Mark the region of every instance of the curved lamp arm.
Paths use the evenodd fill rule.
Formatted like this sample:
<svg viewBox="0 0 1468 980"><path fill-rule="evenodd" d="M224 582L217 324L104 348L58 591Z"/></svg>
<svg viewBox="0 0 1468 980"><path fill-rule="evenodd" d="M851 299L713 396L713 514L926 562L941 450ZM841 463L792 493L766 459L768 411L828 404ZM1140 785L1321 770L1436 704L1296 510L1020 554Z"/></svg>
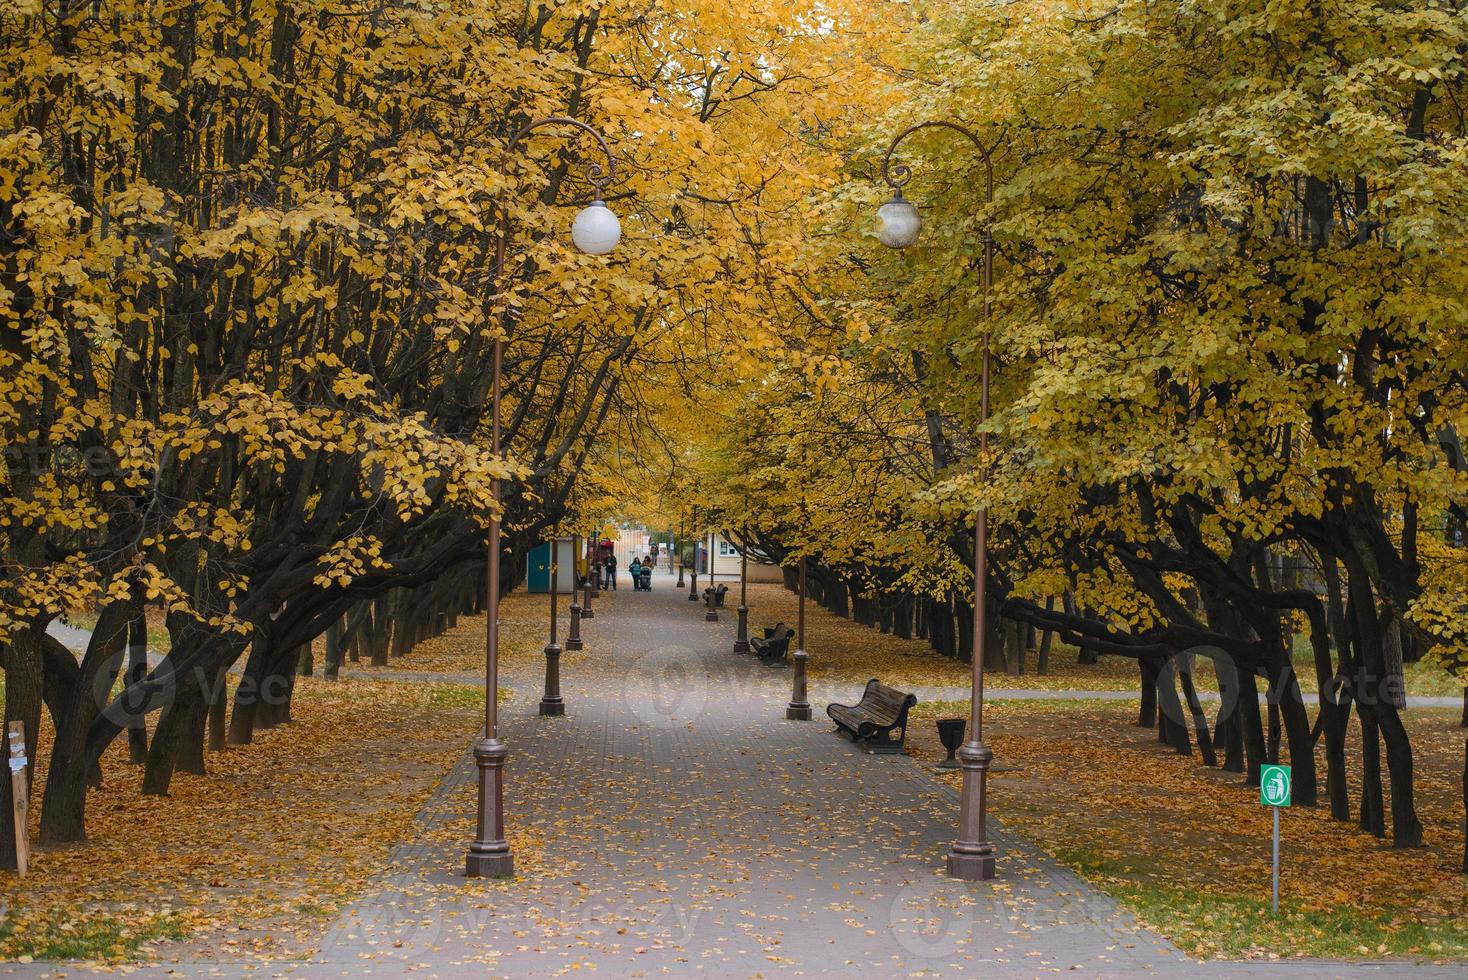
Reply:
<svg viewBox="0 0 1468 980"><path fill-rule="evenodd" d="M586 164L584 171L586 178L596 189L596 199L600 200L603 196L604 187L614 179L616 163L615 157L603 135L596 129L587 123L572 117L560 116L539 118L528 123L512 136L506 148L507 156L518 149L530 132L538 128L551 125L564 125L576 128L592 136L597 142L606 156L607 162L605 166L594 161Z"/></svg>
<svg viewBox="0 0 1468 980"><path fill-rule="evenodd" d="M944 128L955 131L967 138L977 149L985 165L986 173L986 203L993 203L993 165L990 151L972 131L955 122L944 120L934 120L917 123L903 130L894 137L884 155L882 162L882 176L885 183L900 197L902 188L910 181L912 175L911 168L904 164L892 165L892 157L899 144L910 135L925 128Z"/></svg>

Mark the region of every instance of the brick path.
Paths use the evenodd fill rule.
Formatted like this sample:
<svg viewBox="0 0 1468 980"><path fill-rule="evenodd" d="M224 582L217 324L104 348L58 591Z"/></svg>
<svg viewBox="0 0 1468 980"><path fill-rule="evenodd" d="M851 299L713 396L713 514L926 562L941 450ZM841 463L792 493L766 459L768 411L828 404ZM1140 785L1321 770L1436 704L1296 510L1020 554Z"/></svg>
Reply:
<svg viewBox="0 0 1468 980"><path fill-rule="evenodd" d="M790 674L730 653L731 626L705 623L698 606L661 581L651 594L627 592L584 630L589 650L564 664L568 717L542 720L535 714L535 677L507 678L518 697L504 711L504 734L512 749L506 808L523 879L512 883L471 882L459 876L473 805L473 766L464 758L423 813L421 838L395 850L391 871L335 924L311 970L353 975L371 958L376 973L415 969L431 975L556 976L577 968L606 976L911 975L1033 974L1078 967L1087 975L1170 970L1185 960L1080 880L1000 832L1003 879L986 885L954 882L939 873L957 812L955 799L908 758L870 756L832 735L818 703L816 722L784 721Z"/></svg>

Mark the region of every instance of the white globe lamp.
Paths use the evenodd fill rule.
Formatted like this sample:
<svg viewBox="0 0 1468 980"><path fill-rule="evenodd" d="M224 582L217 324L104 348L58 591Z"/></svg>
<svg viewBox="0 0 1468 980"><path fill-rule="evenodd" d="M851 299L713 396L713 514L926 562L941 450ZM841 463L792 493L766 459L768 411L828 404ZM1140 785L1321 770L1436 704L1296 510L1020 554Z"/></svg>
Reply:
<svg viewBox="0 0 1468 980"><path fill-rule="evenodd" d="M611 252L620 241L621 231L619 220L601 199L597 199L578 213L572 225L571 233L574 244L582 252L592 255L602 255Z"/></svg>
<svg viewBox="0 0 1468 980"><path fill-rule="evenodd" d="M877 237L882 244L890 248L903 249L910 247L918 241L922 227L922 220L916 208L897 191L891 200L881 206L877 212L879 223Z"/></svg>

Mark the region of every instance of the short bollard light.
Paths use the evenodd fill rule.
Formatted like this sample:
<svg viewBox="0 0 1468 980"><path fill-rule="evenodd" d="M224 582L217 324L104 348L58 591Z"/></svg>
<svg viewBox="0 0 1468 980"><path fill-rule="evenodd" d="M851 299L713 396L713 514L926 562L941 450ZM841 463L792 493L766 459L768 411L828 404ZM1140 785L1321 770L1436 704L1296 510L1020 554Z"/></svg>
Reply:
<svg viewBox="0 0 1468 980"><path fill-rule="evenodd" d="M961 718L938 719L936 723L940 741L947 752L947 758L938 763L938 767L948 769L959 768L959 763L956 758L956 751L962 745L965 733L966 720Z"/></svg>

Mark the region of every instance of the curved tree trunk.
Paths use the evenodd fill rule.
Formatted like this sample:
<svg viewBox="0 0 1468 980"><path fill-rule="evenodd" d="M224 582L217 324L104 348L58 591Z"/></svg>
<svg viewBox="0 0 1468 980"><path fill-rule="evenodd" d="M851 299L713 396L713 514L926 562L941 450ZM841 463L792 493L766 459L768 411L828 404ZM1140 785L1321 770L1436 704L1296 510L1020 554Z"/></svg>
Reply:
<svg viewBox="0 0 1468 980"><path fill-rule="evenodd" d="M82 664L76 695L70 700L64 718L59 720L41 809L40 842L43 846L78 842L85 839L85 808L87 787L96 766L87 754L87 735L92 722L100 713L105 692L110 691L120 669L126 645L128 623L136 613L137 600L112 601L103 606Z"/></svg>

